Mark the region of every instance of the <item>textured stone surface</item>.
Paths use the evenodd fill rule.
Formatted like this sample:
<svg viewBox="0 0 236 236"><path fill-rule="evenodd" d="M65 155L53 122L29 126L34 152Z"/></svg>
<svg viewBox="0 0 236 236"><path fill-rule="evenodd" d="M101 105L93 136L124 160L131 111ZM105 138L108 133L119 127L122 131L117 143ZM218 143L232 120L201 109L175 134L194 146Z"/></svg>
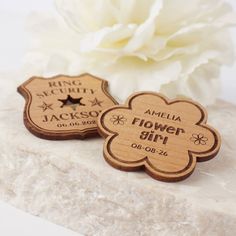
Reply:
<svg viewBox="0 0 236 236"><path fill-rule="evenodd" d="M99 138L90 139L85 141L74 140L70 141L49 141L39 139L30 134L23 125L22 116L24 100L16 91L17 85L21 84L25 78L19 76L2 74L0 78L1 83L0 94L1 99L0 108L0 199L28 212L69 228L86 235L192 235L236 235L236 141L235 137L236 129L236 107L232 105L222 102L208 108L209 114L209 123L219 130L222 136L222 147L218 156L209 162L199 163L193 175L185 181L177 183L163 183L152 179L143 172L128 173L119 171L109 166L104 160L102 153L103 140Z"/></svg>

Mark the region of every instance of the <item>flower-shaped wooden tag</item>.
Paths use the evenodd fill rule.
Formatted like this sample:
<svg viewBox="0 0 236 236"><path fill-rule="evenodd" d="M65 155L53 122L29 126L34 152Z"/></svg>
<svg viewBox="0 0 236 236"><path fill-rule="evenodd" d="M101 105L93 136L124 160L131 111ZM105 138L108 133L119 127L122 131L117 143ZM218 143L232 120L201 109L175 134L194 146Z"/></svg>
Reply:
<svg viewBox="0 0 236 236"><path fill-rule="evenodd" d="M93 135L97 133L97 118L102 110L118 103L108 94L107 90L108 82L88 74L86 74L76 77L72 77L61 75L48 79L37 77L31 78L18 88L18 91L25 97L26 101L24 116L24 122L26 127L35 135L41 138L58 140L63 139L82 138Z"/></svg>
<svg viewBox="0 0 236 236"><path fill-rule="evenodd" d="M207 114L204 108L199 104L189 100L170 100L156 93L143 92L135 94L129 98L124 106L114 106L104 111L100 114L98 123L99 133L106 138L104 149L104 156L108 163L118 169L128 171L134 171L144 168L147 173L154 178L163 181L172 182L182 180L188 177L194 170L197 161L205 161L211 159L218 153L220 146L220 135L212 128L206 124L207 120Z"/></svg>

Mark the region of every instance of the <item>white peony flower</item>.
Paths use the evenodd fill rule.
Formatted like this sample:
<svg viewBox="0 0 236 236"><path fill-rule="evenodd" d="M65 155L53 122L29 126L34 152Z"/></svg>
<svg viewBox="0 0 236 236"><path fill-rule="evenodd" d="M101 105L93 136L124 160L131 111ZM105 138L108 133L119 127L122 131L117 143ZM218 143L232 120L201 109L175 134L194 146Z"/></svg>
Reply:
<svg viewBox="0 0 236 236"><path fill-rule="evenodd" d="M125 100L132 92L144 90L159 91L171 98L182 96L190 97L206 105L214 102L218 89L220 66L226 64L230 64L233 60L233 52L231 39L229 35L228 28L236 23L235 17L230 6L222 0L92 0L56 0L56 8L64 20L57 18L43 19L41 14L31 26L31 31L38 31L34 37L37 41L27 56L29 73L44 75L59 73L75 75L86 72L102 77L109 81L111 94L120 100Z"/></svg>

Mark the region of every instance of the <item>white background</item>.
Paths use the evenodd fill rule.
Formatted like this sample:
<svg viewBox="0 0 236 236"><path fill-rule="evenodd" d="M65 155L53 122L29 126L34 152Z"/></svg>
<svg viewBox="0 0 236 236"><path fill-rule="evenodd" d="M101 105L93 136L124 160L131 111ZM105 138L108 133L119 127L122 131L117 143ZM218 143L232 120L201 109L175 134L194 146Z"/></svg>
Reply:
<svg viewBox="0 0 236 236"><path fill-rule="evenodd" d="M24 29L24 23L28 14L33 10L48 10L53 9L53 0L0 0L0 71L5 71L16 70L20 68L22 60L26 47L26 35ZM38 218L25 213L10 206L4 203L0 202L0 236L40 236L45 235L68 236L79 235L68 230L50 223ZM231 102L236 103L236 64L231 68L223 68L221 77L222 87L222 91L220 97ZM236 30L232 30L232 35L236 45ZM236 0L228 0L233 5L236 11Z"/></svg>

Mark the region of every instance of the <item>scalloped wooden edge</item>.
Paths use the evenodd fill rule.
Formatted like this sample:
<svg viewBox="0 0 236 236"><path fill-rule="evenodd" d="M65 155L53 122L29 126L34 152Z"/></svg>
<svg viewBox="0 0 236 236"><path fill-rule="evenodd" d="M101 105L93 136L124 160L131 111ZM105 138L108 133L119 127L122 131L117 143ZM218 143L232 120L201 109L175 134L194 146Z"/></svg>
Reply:
<svg viewBox="0 0 236 236"><path fill-rule="evenodd" d="M125 171L131 171L144 170L148 175L157 180L168 182L176 182L181 181L189 177L194 171L197 162L207 161L215 157L218 153L220 149L221 143L221 139L219 134L214 128L207 124L206 125L207 119L207 111L202 105L197 102L193 101L189 99L169 99L163 95L153 92L144 91L142 92L137 92L131 95L126 101L124 105L116 105L103 111L98 118L98 131L101 136L105 139L103 150L103 154L106 161L112 166L117 169ZM164 100L166 104L172 104L178 102L187 102L194 105L198 107L202 113L202 116L200 120L196 125L198 125L208 129L215 135L215 143L213 148L204 154L200 153L189 152L189 157L192 158L192 162L190 166L186 171L181 173L181 175L172 176L166 175L167 176L162 175L158 175L148 163L146 160L142 160L141 162L136 165L129 164L125 165L118 162L114 161L115 159L108 151L109 146L109 141L115 136L119 134L108 129L104 127L103 122L103 118L106 113L112 110L119 108L132 109L132 104L131 106L132 101L135 97L144 95L146 94L151 94L160 98Z"/></svg>

